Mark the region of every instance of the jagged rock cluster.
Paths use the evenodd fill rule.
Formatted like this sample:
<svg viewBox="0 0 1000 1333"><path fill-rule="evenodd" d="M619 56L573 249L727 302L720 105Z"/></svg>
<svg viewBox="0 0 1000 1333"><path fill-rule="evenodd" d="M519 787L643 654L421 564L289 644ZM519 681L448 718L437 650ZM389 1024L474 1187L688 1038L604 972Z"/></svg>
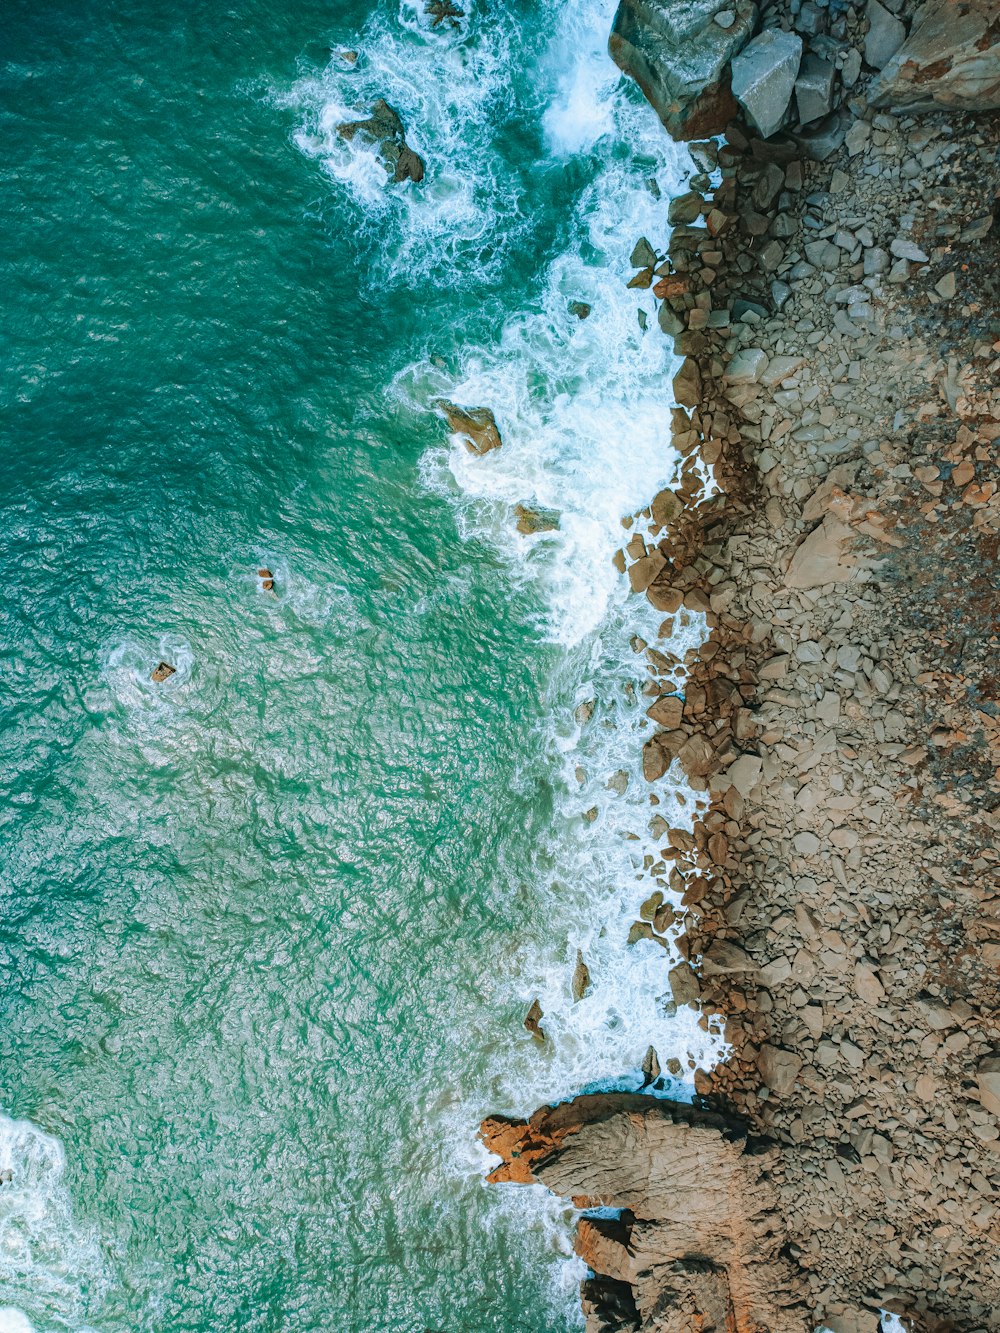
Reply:
<svg viewBox="0 0 1000 1333"><path fill-rule="evenodd" d="M862 5L840 0L798 0L757 5L739 0L621 0L610 37L610 52L623 71L636 80L674 138L694 139L721 132L740 108L749 127L766 139L783 128L794 132L814 157L825 158L841 144L850 117L843 107L865 73L878 72L868 92L870 105L914 109L944 105L973 112L1000 107L1000 18L991 0L930 0L913 16L904 0L868 0Z"/></svg>

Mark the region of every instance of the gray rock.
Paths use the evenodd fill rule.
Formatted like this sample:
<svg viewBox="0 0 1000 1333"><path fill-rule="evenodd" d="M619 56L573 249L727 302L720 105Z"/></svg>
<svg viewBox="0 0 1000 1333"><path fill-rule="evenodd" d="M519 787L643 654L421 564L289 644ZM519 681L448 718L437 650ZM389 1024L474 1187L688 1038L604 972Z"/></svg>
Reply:
<svg viewBox="0 0 1000 1333"><path fill-rule="evenodd" d="M693 1005L697 1004L700 998L700 982L696 974L688 962L681 961L671 968L668 974L668 978L674 1003L678 1006L689 1004Z"/></svg>
<svg viewBox="0 0 1000 1333"><path fill-rule="evenodd" d="M668 222L671 226L695 222L700 216L705 203L703 197L695 191L690 191L672 198L668 207Z"/></svg>
<svg viewBox="0 0 1000 1333"><path fill-rule="evenodd" d="M790 297L792 293L791 287L786 283L779 280L773 280L770 286L771 294L774 301L776 310L780 310Z"/></svg>
<svg viewBox="0 0 1000 1333"><path fill-rule="evenodd" d="M799 33L809 37L816 37L825 32L828 24L828 13L810 0L805 0L794 20L794 26Z"/></svg>
<svg viewBox="0 0 1000 1333"><path fill-rule="evenodd" d="M761 136L767 138L781 127L791 98L799 68L803 48L801 38L794 34L771 28L755 37L732 61L732 92Z"/></svg>
<svg viewBox="0 0 1000 1333"><path fill-rule="evenodd" d="M722 29L730 29L737 18L735 10L723 10L715 14L713 21Z"/></svg>
<svg viewBox="0 0 1000 1333"><path fill-rule="evenodd" d="M862 64L862 54L852 47L844 57L841 69L841 76L845 87L852 88L860 76Z"/></svg>
<svg viewBox="0 0 1000 1333"><path fill-rule="evenodd" d="M795 86L796 104L800 122L805 126L827 115L832 109L836 69L830 62L808 53L803 60Z"/></svg>
<svg viewBox="0 0 1000 1333"><path fill-rule="evenodd" d="M800 1057L790 1052L769 1044L763 1044L758 1059L758 1065L763 1081L776 1096L786 1096L791 1090L804 1063Z"/></svg>
<svg viewBox="0 0 1000 1333"><path fill-rule="evenodd" d="M636 81L674 139L700 138L720 132L736 113L726 73L727 64L749 39L757 18L756 6L747 0L733 6L734 22L726 29L714 22L719 0L620 0L609 40L610 55L623 72Z"/></svg>
<svg viewBox="0 0 1000 1333"><path fill-rule="evenodd" d="M960 5L951 0L929 0L918 12L918 21L905 42L894 52L869 90L870 105L911 110L931 110L936 104L968 111L982 111L1000 108L1000 31L995 0L964 0Z"/></svg>
<svg viewBox="0 0 1000 1333"><path fill-rule="evenodd" d="M654 266L657 261L657 255L653 248L645 237L641 237L636 243L630 257L630 263L632 267L642 269Z"/></svg>
<svg viewBox="0 0 1000 1333"><path fill-rule="evenodd" d="M898 236L890 245L890 250L893 256L914 262L923 263L928 262L928 255L912 242Z"/></svg>
<svg viewBox="0 0 1000 1333"><path fill-rule="evenodd" d="M869 27L865 40L864 53L865 61L871 66L879 70L883 69L902 44L906 36L906 26L876 0L868 0L866 11Z"/></svg>
<svg viewBox="0 0 1000 1333"><path fill-rule="evenodd" d="M851 118L844 110L840 109L804 130L794 136L806 154L814 161L825 161L844 144Z"/></svg>
<svg viewBox="0 0 1000 1333"><path fill-rule="evenodd" d="M396 184L407 179L419 184L425 173L425 162L407 143L403 123L397 111L380 97L373 103L371 115L365 120L343 123L337 126L337 133L348 142L359 136L364 140L375 145L387 172Z"/></svg>

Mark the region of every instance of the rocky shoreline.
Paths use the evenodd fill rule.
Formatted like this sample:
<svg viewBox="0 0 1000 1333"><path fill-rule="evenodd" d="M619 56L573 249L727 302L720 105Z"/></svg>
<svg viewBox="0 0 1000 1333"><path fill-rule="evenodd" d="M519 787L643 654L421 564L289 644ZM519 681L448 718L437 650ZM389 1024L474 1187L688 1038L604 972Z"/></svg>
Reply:
<svg viewBox="0 0 1000 1333"><path fill-rule="evenodd" d="M652 881L683 895L679 958L668 975L675 1003L700 1005L703 1023L723 1020L732 1056L711 1073L696 1072L696 1108L640 1096L584 1097L521 1122L484 1121L483 1140L503 1158L496 1180L539 1180L583 1206L621 1209L618 1219L581 1219L577 1247L594 1274L582 1292L590 1332L707 1330L874 1333L885 1309L923 1330L1000 1330L1000 1019L1000 666L1000 298L1000 11L978 0L852 4L786 0L764 6L622 0L610 47L677 137L725 136L694 145L692 190L671 203L668 257L645 256L635 282L660 298L659 323L685 360L673 384L673 442L683 461L679 486L639 519L620 559L635 589L664 614L663 640L683 611L704 613L708 634L677 694L664 650L648 647L651 737L642 756L655 818L656 784L680 771L709 804L689 829L667 829Z"/></svg>

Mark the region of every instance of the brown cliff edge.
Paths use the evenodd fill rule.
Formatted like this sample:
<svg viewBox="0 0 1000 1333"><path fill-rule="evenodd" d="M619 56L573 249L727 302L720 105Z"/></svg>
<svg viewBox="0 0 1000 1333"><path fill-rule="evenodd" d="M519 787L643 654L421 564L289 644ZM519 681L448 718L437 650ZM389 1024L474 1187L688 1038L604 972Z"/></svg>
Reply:
<svg viewBox="0 0 1000 1333"><path fill-rule="evenodd" d="M1000 477L1000 121L971 105L967 89L1000 89L997 7L953 0L912 3L816 6L765 5L763 25L805 34L805 50L836 63L837 106L812 134L791 123L765 140L745 120L728 126L724 145L695 145L696 187L673 205L669 258L655 273L661 325L685 360L674 382L673 442L683 461L674 491L625 524L636 528L619 560L635 590L665 614L660 642L647 648L651 733L642 759L655 808L657 785L681 774L708 802L690 829L667 829L650 880L683 895L672 996L723 1019L732 1057L695 1081L701 1099L743 1123L643 1098L583 1098L520 1122L484 1121L484 1141L504 1158L492 1180L538 1179L561 1194L624 1209L620 1224L581 1219L578 1247L596 1276L582 1290L588 1333L775 1330L876 1333L880 1308L897 1312L914 1330L1000 1330L1000 1022L1000 856ZM668 654L675 616L704 613L709 637L682 665ZM924 59L941 23L964 43L978 20L968 52ZM977 80L963 86L954 73L974 66Z"/></svg>

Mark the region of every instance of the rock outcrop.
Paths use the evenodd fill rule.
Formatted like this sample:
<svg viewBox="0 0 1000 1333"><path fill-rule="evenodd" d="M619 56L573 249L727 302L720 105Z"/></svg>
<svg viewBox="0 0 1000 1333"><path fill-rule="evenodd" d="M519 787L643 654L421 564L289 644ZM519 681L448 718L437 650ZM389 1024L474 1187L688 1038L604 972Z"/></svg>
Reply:
<svg viewBox="0 0 1000 1333"><path fill-rule="evenodd" d="M932 0L919 11L913 30L881 68L882 73L869 92L872 105L926 112L937 105L975 112L1000 108L1000 10L994 0Z"/></svg>
<svg viewBox="0 0 1000 1333"><path fill-rule="evenodd" d="M338 135L349 142L359 135L365 141L374 145L393 182L398 183L408 179L418 184L425 175L425 161L407 144L404 125L397 111L383 99L379 98L373 103L371 115L363 120L341 123L337 128Z"/></svg>
<svg viewBox="0 0 1000 1333"><path fill-rule="evenodd" d="M445 418L451 432L460 436L471 453L481 456L502 446L502 439L492 410L486 407L464 408L444 399L438 399L431 405Z"/></svg>
<svg viewBox="0 0 1000 1333"><path fill-rule="evenodd" d="M721 132L737 110L729 86L728 63L751 36L757 16L756 5L742 0L722 11L717 0L621 0L612 28L608 49L616 64L638 84L670 134L677 139L693 139Z"/></svg>
<svg viewBox="0 0 1000 1333"><path fill-rule="evenodd" d="M480 1134L486 1146L503 1159L489 1177L493 1182L541 1183L582 1209L622 1209L619 1219L583 1217L579 1221L576 1248L595 1276L582 1285L588 1333L604 1333L613 1328L660 1333L689 1333L693 1329L759 1333L802 1333L807 1326L795 1267L780 1253L787 1240L780 1229L772 1174L780 1165L777 1150L748 1142L736 1122L686 1105L634 1094L597 1094L536 1112L527 1122L496 1117L484 1121Z"/></svg>

